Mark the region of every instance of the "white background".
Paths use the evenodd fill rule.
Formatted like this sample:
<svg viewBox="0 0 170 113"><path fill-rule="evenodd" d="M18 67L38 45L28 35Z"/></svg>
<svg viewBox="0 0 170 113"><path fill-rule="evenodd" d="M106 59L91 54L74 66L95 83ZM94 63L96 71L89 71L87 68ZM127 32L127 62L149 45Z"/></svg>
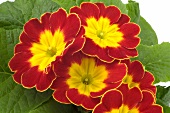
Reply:
<svg viewBox="0 0 170 113"><path fill-rule="evenodd" d="M158 37L158 41L159 43L166 42L170 42L170 5L169 7L170 3L170 0L160 0L162 1L158 0L134 0L137 1L139 3L140 9L140 13L148 22L153 28L155 31ZM168 86L170 86L170 82L168 83L161 83L161 85ZM128 0L122 0L123 3L128 3ZM7 1L7 0L0 0L0 3ZM10 1L15 1L13 0L8 0Z"/></svg>

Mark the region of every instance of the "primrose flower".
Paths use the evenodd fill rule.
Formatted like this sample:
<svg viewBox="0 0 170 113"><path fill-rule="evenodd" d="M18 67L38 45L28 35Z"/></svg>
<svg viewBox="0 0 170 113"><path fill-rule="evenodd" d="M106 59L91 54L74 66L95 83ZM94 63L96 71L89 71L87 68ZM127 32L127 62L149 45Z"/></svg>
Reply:
<svg viewBox="0 0 170 113"><path fill-rule="evenodd" d="M156 86L153 85L154 79L154 77L150 72L146 71L145 70L141 62L137 61L137 60L132 62L129 60L122 60L121 62L126 64L128 69L127 75L123 78L123 84L128 84L129 88L137 87L141 90L148 90L152 92L152 93L156 95Z"/></svg>
<svg viewBox="0 0 170 113"><path fill-rule="evenodd" d="M80 29L81 24L80 21L79 17L75 14L71 14L67 15L66 11L61 8L56 11L57 12L51 13L45 13L45 14L41 16L40 20L39 21L36 17L28 21L24 26L24 30L20 36L20 43L16 45L15 50L15 54L14 56L9 63L9 65L12 71L15 72L13 76L14 80L18 83L23 85L24 87L29 88L35 87L39 91L44 91L48 89L56 78L56 76L52 69L54 60L59 60L61 56L66 53L67 50L73 42ZM81 37L81 34L79 34L79 37ZM80 44L83 44L82 40Z"/></svg>
<svg viewBox="0 0 170 113"><path fill-rule="evenodd" d="M156 104L155 105L154 95L148 91L144 90L142 92L137 88L136 87L129 89L127 85L123 84L119 89L120 90L110 90L105 93L101 99L101 101L94 109L92 113L163 113L163 110L161 106Z"/></svg>
<svg viewBox="0 0 170 113"><path fill-rule="evenodd" d="M126 15L125 14L121 14L120 10L115 6L106 6L102 3L90 3L86 2L88 3L82 3L79 8L76 6L70 9L71 14L72 13L76 13L80 16L81 22L85 29L85 34L86 42L82 50L86 55L99 57L99 59L105 62L111 62L115 59L126 59L130 57L134 57L138 55L136 48L140 41L138 37L140 30L139 26L137 24L133 23L130 22L130 18Z"/></svg>
<svg viewBox="0 0 170 113"><path fill-rule="evenodd" d="M72 103L78 106L81 106L88 110L91 110L99 103L100 99L99 97L107 91L107 90L116 88L117 87L121 84L123 78L126 74L126 66L125 64L115 60L114 62L110 63L105 63L94 57L90 57L85 55L80 51L80 52L75 53L72 55L67 54L62 58L61 62L54 65L54 72L56 73L57 77L57 78L53 83L51 87L54 91L53 96L56 101L67 104Z"/></svg>

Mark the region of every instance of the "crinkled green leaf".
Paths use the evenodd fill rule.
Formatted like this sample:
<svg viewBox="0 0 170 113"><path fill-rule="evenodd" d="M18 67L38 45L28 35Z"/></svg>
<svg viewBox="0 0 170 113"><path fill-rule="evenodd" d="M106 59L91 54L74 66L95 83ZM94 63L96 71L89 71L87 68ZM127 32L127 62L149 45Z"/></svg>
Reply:
<svg viewBox="0 0 170 113"><path fill-rule="evenodd" d="M15 44L18 43L19 38L18 40L18 38L20 33L21 33L21 29L18 28L17 30L17 28L15 29L6 30L2 28L0 28L0 67L2 70L0 71L6 72L10 72L9 68L8 67L8 63L10 59L13 55L13 52Z"/></svg>
<svg viewBox="0 0 170 113"><path fill-rule="evenodd" d="M130 1L132 0L128 1L128 5L127 3L126 7L128 11L128 15L130 16L131 20L131 22L134 22L138 24L140 19L140 14L139 3L138 3L134 1Z"/></svg>
<svg viewBox="0 0 170 113"><path fill-rule="evenodd" d="M164 113L169 113L170 109L170 87L166 87L168 88L161 86L157 86L157 94L156 95L157 99L156 103L161 105L163 107Z"/></svg>
<svg viewBox="0 0 170 113"><path fill-rule="evenodd" d="M139 55L136 59L141 61L145 67L145 69L153 73L155 77L155 83L162 82L170 81L170 43L167 42L166 44L164 41L164 43L151 46L141 45L139 45L137 49L138 49Z"/></svg>
<svg viewBox="0 0 170 113"><path fill-rule="evenodd" d="M41 105L43 102L47 101L51 97L52 91L48 90L48 91L42 93L38 92L34 89L29 89L31 90L25 89L20 85L16 84L13 80L10 73L2 72L0 72L0 113L28 113L29 111L34 109Z"/></svg>
<svg viewBox="0 0 170 113"><path fill-rule="evenodd" d="M150 24L142 17L140 17L139 23L140 29L141 27L141 31L139 35L139 36L141 39L141 44L150 46L153 45L158 44L158 41L157 36L155 32L152 28Z"/></svg>
<svg viewBox="0 0 170 113"><path fill-rule="evenodd" d="M63 8L67 10L68 13L69 11L69 9L74 6L76 5L76 0L51 0L55 2Z"/></svg>
<svg viewBox="0 0 170 113"><path fill-rule="evenodd" d="M76 4L79 6L82 2L90 2L92 0L76 0Z"/></svg>
<svg viewBox="0 0 170 113"><path fill-rule="evenodd" d="M35 109L29 112L30 113L78 113L78 111L76 111L76 107L71 104L63 104L56 102L52 97L51 99L44 103L42 105Z"/></svg>
<svg viewBox="0 0 170 113"><path fill-rule="evenodd" d="M40 17L43 13L48 12L52 12L57 10L59 6L55 3L49 0L15 0L15 2L7 2L0 4L0 27L2 27L6 29L15 29L17 27L22 28L25 23L26 22L31 18Z"/></svg>

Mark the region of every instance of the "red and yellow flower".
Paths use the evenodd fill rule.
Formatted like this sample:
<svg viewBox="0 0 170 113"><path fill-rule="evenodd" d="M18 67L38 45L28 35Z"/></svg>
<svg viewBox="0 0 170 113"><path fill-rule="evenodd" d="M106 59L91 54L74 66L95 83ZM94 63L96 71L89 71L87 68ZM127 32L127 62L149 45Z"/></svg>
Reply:
<svg viewBox="0 0 170 113"><path fill-rule="evenodd" d="M39 91L43 91L49 88L54 80L56 79L56 76L52 69L53 63L53 62L57 60L66 53L67 50L74 41L75 40L77 35L80 36L77 38L80 38L83 33L78 35L79 29L80 31L81 22L79 18L76 14L71 14L67 15L66 11L61 8L59 10L53 13L45 13L45 14L41 16L40 20L39 21L36 17L28 21L24 26L24 30L20 36L20 43L16 45L15 50L15 54L14 56L9 63L9 65L12 71L15 72L13 76L14 80L18 83L23 85L24 87L29 88L35 87ZM81 45L85 42L81 41L80 43Z"/></svg>
<svg viewBox="0 0 170 113"><path fill-rule="evenodd" d="M91 110L99 103L100 99L99 97L107 91L107 90L112 89L118 87L121 83L123 78L126 74L126 66L125 64L115 60L114 62L110 63L105 63L94 57L90 57L85 55L81 52L78 52L73 55L66 54L62 59L61 62L54 65L54 70L58 78L54 81L52 86L51 87L54 91L53 96L55 100L59 102L69 104L67 103L72 103L78 106L81 106L88 110Z"/></svg>
<svg viewBox="0 0 170 113"><path fill-rule="evenodd" d="M156 104L155 103L154 95L150 92L146 90L143 90L142 92L137 88L136 87L129 89L126 83L119 88L119 90L110 90L105 93L101 99L101 101L94 109L92 113L163 113L163 110L161 106Z"/></svg>
<svg viewBox="0 0 170 113"><path fill-rule="evenodd" d="M128 84L129 88L137 87L141 90L148 90L152 92L152 93L156 95L156 86L153 85L154 79L154 77L150 72L146 71L145 70L141 62L140 62L136 60L132 62L129 60L122 60L121 62L126 64L127 66L128 71L126 76L123 79L123 84Z"/></svg>
<svg viewBox="0 0 170 113"><path fill-rule="evenodd" d="M130 22L130 18L126 15L125 14L121 14L120 10L115 6L106 6L102 3L83 3L79 6L81 7L76 6L70 9L71 14L72 13L76 13L78 14L85 29L85 32L86 42L82 50L84 54L91 56L95 56L105 62L111 62L115 59L126 59L130 57L134 57L138 55L136 48L140 41L138 37L140 30L139 26L137 24Z"/></svg>

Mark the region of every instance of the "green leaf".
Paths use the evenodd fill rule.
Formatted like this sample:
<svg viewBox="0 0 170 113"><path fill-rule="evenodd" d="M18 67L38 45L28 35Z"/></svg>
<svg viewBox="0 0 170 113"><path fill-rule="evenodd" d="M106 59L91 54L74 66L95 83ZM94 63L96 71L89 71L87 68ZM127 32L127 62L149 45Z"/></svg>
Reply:
<svg viewBox="0 0 170 113"><path fill-rule="evenodd" d="M139 23L140 29L141 27L141 31L139 35L139 36L141 40L141 44L150 46L153 45L158 44L158 41L157 36L155 32L152 28L150 24L142 17L140 17Z"/></svg>
<svg viewBox="0 0 170 113"><path fill-rule="evenodd" d="M71 104L63 104L56 102L52 97L51 99L44 103L42 105L35 109L29 112L30 113L78 113L78 111L76 111L76 106L74 106Z"/></svg>
<svg viewBox="0 0 170 113"><path fill-rule="evenodd" d="M0 54L1 52L0 57L0 65L1 71L6 72L11 72L8 67L8 63L10 58L13 56L13 52L15 44L19 42L17 41L20 39L18 39L20 32L21 34L21 29L14 29L6 30L2 28L0 28Z"/></svg>
<svg viewBox="0 0 170 113"><path fill-rule="evenodd" d="M161 105L163 108L164 113L169 113L170 109L170 105L169 107L170 103L170 87L166 87L168 88L161 86L157 86L157 94L156 95L157 99L156 103Z"/></svg>
<svg viewBox="0 0 170 113"><path fill-rule="evenodd" d="M55 2L63 8L66 9L67 12L69 12L69 9L74 6L76 6L76 0L51 0Z"/></svg>
<svg viewBox="0 0 170 113"><path fill-rule="evenodd" d="M127 3L126 7L128 11L128 15L130 16L131 20L131 22L134 22L138 24L139 23L140 15L139 3L138 3L134 1L130 1L132 0L128 1L128 5Z"/></svg>
<svg viewBox="0 0 170 113"><path fill-rule="evenodd" d="M34 89L29 89L31 90L25 89L20 85L17 85L13 80L10 73L2 72L0 72L0 113L28 113L29 111L34 109L41 105L43 102L47 101L51 97L52 91L50 90L47 91L42 93L38 92Z"/></svg>
<svg viewBox="0 0 170 113"><path fill-rule="evenodd" d="M76 3L79 7L81 3L84 2L90 2L92 0L76 0Z"/></svg>
<svg viewBox="0 0 170 113"><path fill-rule="evenodd" d="M0 4L0 28L2 27L6 29L16 29L16 26L18 29L18 27L22 29L23 25L31 18L40 17L43 13L48 12L52 12L57 10L59 6L55 3L49 0L19 0L15 0L15 2L7 2Z"/></svg>
<svg viewBox="0 0 170 113"><path fill-rule="evenodd" d="M155 83L161 82L165 82L170 81L170 43L165 43L165 42L159 45L157 44L158 45L148 46L144 45L140 45L137 47L139 54L139 55L136 59L141 61L145 67L145 69L151 72L152 72L155 77Z"/></svg>

